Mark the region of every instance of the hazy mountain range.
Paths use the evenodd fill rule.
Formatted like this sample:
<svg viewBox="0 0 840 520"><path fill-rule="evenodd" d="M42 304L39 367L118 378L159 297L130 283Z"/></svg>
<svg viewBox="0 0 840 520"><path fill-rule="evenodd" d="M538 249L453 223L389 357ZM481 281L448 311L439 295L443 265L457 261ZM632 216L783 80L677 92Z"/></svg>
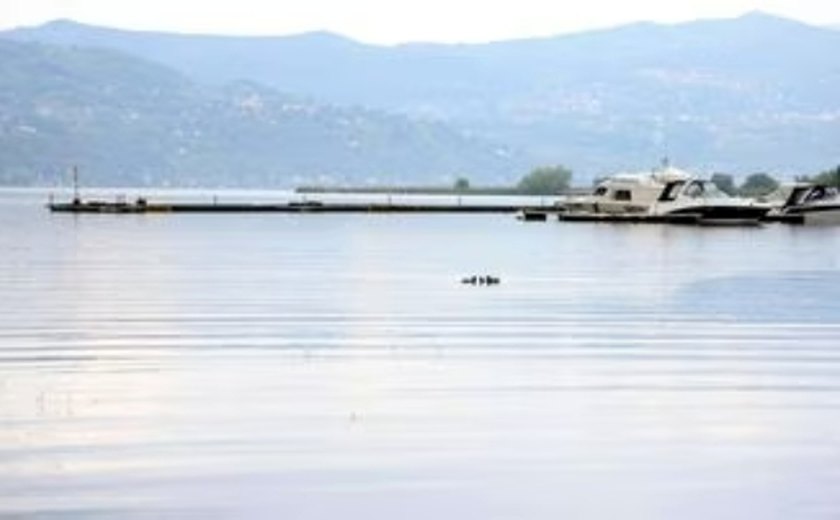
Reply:
<svg viewBox="0 0 840 520"><path fill-rule="evenodd" d="M533 166L561 163L575 170L578 179L615 170L647 167L666 155L686 167L732 172L810 173L840 163L840 32L757 13L735 19L706 21L670 26L645 23L563 36L471 45L412 44L393 46L368 45L326 32L283 37L221 37L121 31L63 21L0 33L0 83L0 175L26 180L38 172L61 168L77 157L103 182L119 176L120 182L259 184L290 184L322 179L385 182L434 182L464 174L475 182L497 183L515 179Z"/></svg>
<svg viewBox="0 0 840 520"><path fill-rule="evenodd" d="M525 161L506 148L484 142L437 123L413 121L405 117L359 108L343 108L314 102L242 80L219 86L203 86L164 66L105 49L54 46L0 40L0 182L15 184L53 184L66 177L71 164L80 166L85 184L113 185L260 186L288 186L304 183L368 182L379 183L450 183L455 175L479 170L488 182L504 182L512 173L525 167Z"/></svg>

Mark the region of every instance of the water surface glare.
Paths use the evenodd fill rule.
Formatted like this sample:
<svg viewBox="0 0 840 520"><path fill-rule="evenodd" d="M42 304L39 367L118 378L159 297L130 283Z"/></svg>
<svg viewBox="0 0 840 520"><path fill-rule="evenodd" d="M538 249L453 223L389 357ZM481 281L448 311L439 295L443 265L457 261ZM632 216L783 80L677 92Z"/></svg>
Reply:
<svg viewBox="0 0 840 520"><path fill-rule="evenodd" d="M754 229L520 222L506 215L53 215L44 210L40 192L0 190L0 518L139 518L624 519L837 519L840 511L840 229L769 225ZM499 287L464 286L460 277L490 273L503 279Z"/></svg>

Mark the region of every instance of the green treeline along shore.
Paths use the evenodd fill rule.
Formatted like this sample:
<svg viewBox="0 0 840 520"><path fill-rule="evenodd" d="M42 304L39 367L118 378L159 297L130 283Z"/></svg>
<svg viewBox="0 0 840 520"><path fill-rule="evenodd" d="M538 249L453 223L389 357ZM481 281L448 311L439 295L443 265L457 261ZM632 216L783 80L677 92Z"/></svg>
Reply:
<svg viewBox="0 0 840 520"><path fill-rule="evenodd" d="M347 187L325 186L301 186L295 190L299 193L366 193L399 194L436 195L494 195L498 196L521 195L549 195L581 191L571 187L572 171L564 166L550 166L537 168L526 175L514 186L484 186L478 187L472 186L467 178L463 177L458 178L451 186L361 186Z"/></svg>
<svg viewBox="0 0 840 520"><path fill-rule="evenodd" d="M571 183L573 174L571 170L561 165L536 168L526 175L515 186L472 186L467 178L460 177L450 186L304 186L296 188L296 192L305 194L330 193L357 193L425 195L494 195L499 196L576 194L590 192L590 187L573 187ZM711 176L711 181L724 192L733 196L759 197L769 194L779 187L780 181L766 173L757 173L747 176L739 186L732 175L721 173L716 173ZM840 187L840 164L837 167L823 171L813 176L802 175L795 178L796 182L809 182L823 185ZM597 184L602 179L597 179L593 182Z"/></svg>

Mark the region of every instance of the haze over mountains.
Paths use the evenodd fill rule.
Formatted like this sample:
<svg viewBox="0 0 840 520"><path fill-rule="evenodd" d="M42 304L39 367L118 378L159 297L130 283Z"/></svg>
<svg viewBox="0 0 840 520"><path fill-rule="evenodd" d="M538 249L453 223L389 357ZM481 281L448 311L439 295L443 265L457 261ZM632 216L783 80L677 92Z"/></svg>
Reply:
<svg viewBox="0 0 840 520"><path fill-rule="evenodd" d="M740 18L666 26L646 23L558 37L469 45L412 44L393 46L367 45L325 32L283 37L221 37L121 31L63 21L0 33L0 180L23 182L47 179L70 162L80 162L99 182L254 185L290 185L301 182L443 182L463 174L475 183L510 183L534 166L562 163L575 170L578 181L610 171L648 167L666 155L685 167L742 174L754 172L811 173L840 163L840 32L755 13Z"/></svg>

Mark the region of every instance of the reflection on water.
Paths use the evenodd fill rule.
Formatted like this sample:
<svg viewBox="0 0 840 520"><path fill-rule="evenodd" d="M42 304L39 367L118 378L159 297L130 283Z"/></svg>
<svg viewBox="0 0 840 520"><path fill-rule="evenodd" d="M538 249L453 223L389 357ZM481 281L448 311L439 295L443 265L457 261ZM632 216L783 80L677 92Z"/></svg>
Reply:
<svg viewBox="0 0 840 520"><path fill-rule="evenodd" d="M34 195L4 193L0 203L0 516L80 518L240 517L259 518L836 518L840 515L840 301L840 230L775 226L739 229L540 223L524 224L506 216L296 215L49 215ZM465 287L457 281L468 273L500 275L500 287Z"/></svg>

